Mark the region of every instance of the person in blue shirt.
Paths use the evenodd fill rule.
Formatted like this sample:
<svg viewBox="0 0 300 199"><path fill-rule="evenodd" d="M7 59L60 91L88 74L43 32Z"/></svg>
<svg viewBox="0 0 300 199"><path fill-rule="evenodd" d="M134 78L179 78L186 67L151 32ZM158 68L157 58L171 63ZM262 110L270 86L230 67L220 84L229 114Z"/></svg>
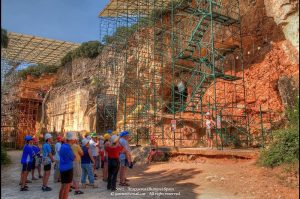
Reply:
<svg viewBox="0 0 300 199"><path fill-rule="evenodd" d="M35 155L33 159L32 166L32 180L37 180L38 178L35 178L34 175L35 168L37 167L38 171L39 177L40 178L42 178L41 171L41 151L38 145L38 138L34 137L36 138L33 138L33 143L32 148L33 150Z"/></svg>
<svg viewBox="0 0 300 199"><path fill-rule="evenodd" d="M34 153L32 147L33 142L32 140L32 136L27 135L26 137L25 135L25 141L26 143L23 149L23 152L21 160L22 167L21 182L21 187L20 191L28 191L28 187L26 185L27 178L28 174L31 170Z"/></svg>
<svg viewBox="0 0 300 199"><path fill-rule="evenodd" d="M51 133L50 135L49 133L45 134L45 142L42 147L43 153L43 160L42 160L44 167L44 172L43 181L42 190L45 191L50 191L53 189L47 186L51 170L51 163L55 161L52 153L51 146L50 144L53 142Z"/></svg>
<svg viewBox="0 0 300 199"><path fill-rule="evenodd" d="M128 182L127 184L128 179L126 177L126 169L127 167L131 168L133 167L131 155L130 153L131 151L128 141L129 143L130 136L129 138L129 133L128 131L124 131L120 133L120 138L119 142L120 144L124 149L124 151L120 153L119 157L120 163L120 185L123 186L129 186Z"/></svg>
<svg viewBox="0 0 300 199"><path fill-rule="evenodd" d="M73 132L67 132L66 137L66 143L62 144L59 154L60 156L60 165L59 165L61 176L61 184L62 182L61 188L59 194L59 199L67 199L73 179L73 162L75 158L75 156L72 150L71 145L74 144L76 139L77 139L77 135Z"/></svg>

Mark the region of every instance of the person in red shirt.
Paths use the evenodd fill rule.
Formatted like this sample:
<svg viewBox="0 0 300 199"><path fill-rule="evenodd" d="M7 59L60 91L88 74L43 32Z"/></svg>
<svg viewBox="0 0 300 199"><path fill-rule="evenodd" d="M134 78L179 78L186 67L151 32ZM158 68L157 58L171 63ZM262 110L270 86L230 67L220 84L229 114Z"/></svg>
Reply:
<svg viewBox="0 0 300 199"><path fill-rule="evenodd" d="M123 147L119 144L119 136L115 135L112 135L110 139L111 144L110 145L106 145L105 148L106 151L108 156L108 180L107 189L113 191L117 190L116 189L116 182L119 169L120 165L119 158L119 153L123 151Z"/></svg>

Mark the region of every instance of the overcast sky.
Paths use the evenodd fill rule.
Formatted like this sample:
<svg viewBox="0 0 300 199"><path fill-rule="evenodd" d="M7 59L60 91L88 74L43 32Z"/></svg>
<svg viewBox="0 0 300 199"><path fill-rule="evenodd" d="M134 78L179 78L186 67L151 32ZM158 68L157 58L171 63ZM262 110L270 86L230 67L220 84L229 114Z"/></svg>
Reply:
<svg viewBox="0 0 300 199"><path fill-rule="evenodd" d="M1 26L9 32L14 32L26 34L60 40L79 43L92 40L99 40L100 35L98 14L110 0L1 0Z"/></svg>

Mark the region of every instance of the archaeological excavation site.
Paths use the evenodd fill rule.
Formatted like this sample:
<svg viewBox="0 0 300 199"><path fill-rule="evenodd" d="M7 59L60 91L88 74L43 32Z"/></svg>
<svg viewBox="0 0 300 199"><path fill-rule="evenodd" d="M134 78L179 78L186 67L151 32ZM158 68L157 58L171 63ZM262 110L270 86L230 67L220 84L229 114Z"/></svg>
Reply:
<svg viewBox="0 0 300 199"><path fill-rule="evenodd" d="M47 0L43 1L31 0L25 1L3 0L3 24L1 30L1 174L1 198L11 199L30 198L68 199L61 196L60 185L71 198L77 198L78 187L84 191L84 198L116 198L135 198L242 199L295 199L299 196L299 1L295 0L103 0L75 1ZM49 187L44 182L47 174L44 159L53 154L63 157L62 148L70 143L80 146L78 150L85 150L85 156L96 161L87 163L95 182L86 185L94 188L87 188L82 176L80 183L73 181L74 193L62 183L53 182L51 173ZM33 171L29 192L19 192L17 188L25 147L42 147L43 159L37 164L44 166L43 175L35 180ZM28 191L26 171L23 161L23 167L20 181L21 191ZM55 171L62 172L62 161L50 158ZM110 180L105 174L118 176L120 166L120 184L112 177L115 185L109 186ZM83 155L79 155L78 168L84 172ZM109 150L118 150L114 155L110 156ZM89 151L95 143L95 154ZM32 159L36 159L38 153L32 152ZM111 166L112 159L119 165ZM62 146L59 150L55 147L58 143ZM112 167L118 171L112 175ZM43 178L42 190L39 181ZM121 160L121 154L127 157Z"/></svg>
<svg viewBox="0 0 300 199"><path fill-rule="evenodd" d="M197 148L206 146L205 129L205 116L209 112L216 124L213 130L215 134L214 141L217 149L232 148L251 148L264 147L272 138L272 132L285 125L285 108L294 104L298 94L299 82L299 38L298 2L294 1L246 0L224 0L220 1L202 0L161 0L151 1L111 0L99 14L100 42L89 42L78 44L11 32L7 32L7 46L2 46L1 61L1 133L2 143L11 148L21 148L23 144L23 137L28 134L42 137L45 132L62 133L69 131L103 134L110 129L116 131L129 130L132 134L132 144L141 145L149 145L151 136L155 138L159 146ZM31 63L37 65L23 68L19 63ZM88 53L84 54L82 48L94 48Z"/></svg>

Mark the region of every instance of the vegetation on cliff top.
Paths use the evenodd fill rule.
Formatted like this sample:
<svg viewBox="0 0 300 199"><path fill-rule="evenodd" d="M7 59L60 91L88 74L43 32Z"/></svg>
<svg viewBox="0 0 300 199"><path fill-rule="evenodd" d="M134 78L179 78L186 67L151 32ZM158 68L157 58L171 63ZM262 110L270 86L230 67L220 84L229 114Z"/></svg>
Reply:
<svg viewBox="0 0 300 199"><path fill-rule="evenodd" d="M27 76L30 75L34 77L39 77L43 74L50 74L58 72L56 71L61 67L57 66L47 65L41 64L37 64L39 65L30 66L25 69L18 71L18 77L24 79L26 79Z"/></svg>
<svg viewBox="0 0 300 199"><path fill-rule="evenodd" d="M94 58L98 56L101 52L103 48L103 44L102 44L98 41L88 41L90 42L86 42L82 43L80 47L66 54L61 60L61 65L63 66L68 63L73 61L74 59L79 58Z"/></svg>
<svg viewBox="0 0 300 199"><path fill-rule="evenodd" d="M40 64L32 66L30 66L18 72L18 77L23 78L21 79L26 79L27 76L30 75L34 77L39 77L43 74L48 74L55 73L59 70L58 69L62 67L66 64L77 58L93 58L97 57L102 50L103 46L100 42L96 41L88 41L90 42L86 42L82 43L80 47L72 51L71 51L64 56L61 61L61 65L57 66L48 65Z"/></svg>
<svg viewBox="0 0 300 199"><path fill-rule="evenodd" d="M39 77L43 74L56 73L59 68L65 66L66 64L71 62L77 58L90 58L92 59L96 57L101 53L104 46L105 45L98 41L90 41L82 43L80 47L74 50L67 53L61 60L61 66L49 66L40 64L36 66L31 66L18 72L19 77L26 79L27 75L31 75L35 77ZM120 45L125 44L132 35L141 28L146 27L152 26L153 22L167 14L171 12L172 5L168 4L165 8L161 8L153 9L150 15L147 17L140 18L136 23L131 25L127 27L123 26L117 28L113 35L107 35L103 37L103 43L108 44L114 43ZM7 46L8 39L4 36L6 36L6 31L2 29L1 36L1 45ZM183 1L178 0L173 3L174 8L179 8L182 4Z"/></svg>
<svg viewBox="0 0 300 199"><path fill-rule="evenodd" d="M288 123L286 128L275 132L274 139L272 143L270 144L268 148L263 150L260 155L259 162L262 166L273 167L284 165L291 165L299 163L299 96L296 101L295 107L291 107L287 109L286 113L288 119Z"/></svg>
<svg viewBox="0 0 300 199"><path fill-rule="evenodd" d="M172 7L173 9L178 11L179 10L190 2L192 1L188 0L188 1L177 0L176 1L170 2L164 7L158 7L152 10L149 16L139 18L136 23L133 24L128 26L123 26L117 27L115 32L111 35L105 35L103 38L103 42L106 44L112 44L112 43L120 45L125 44L132 35L137 31L145 27L150 27L154 25L155 21L162 18L163 17L170 14L172 11Z"/></svg>
<svg viewBox="0 0 300 199"><path fill-rule="evenodd" d="M8 40L7 31L6 30L1 28L1 48L7 48L8 44Z"/></svg>

